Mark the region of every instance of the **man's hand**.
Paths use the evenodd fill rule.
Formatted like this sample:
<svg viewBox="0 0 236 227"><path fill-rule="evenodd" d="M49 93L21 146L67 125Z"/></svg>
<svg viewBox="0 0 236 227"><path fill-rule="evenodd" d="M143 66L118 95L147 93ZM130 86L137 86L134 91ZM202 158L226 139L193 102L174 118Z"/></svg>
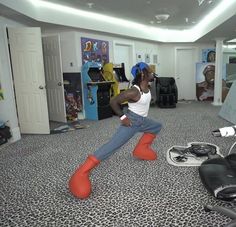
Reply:
<svg viewBox="0 0 236 227"><path fill-rule="evenodd" d="M127 127L132 126L132 124L130 120L126 115L122 115L120 118L121 122L121 124Z"/></svg>

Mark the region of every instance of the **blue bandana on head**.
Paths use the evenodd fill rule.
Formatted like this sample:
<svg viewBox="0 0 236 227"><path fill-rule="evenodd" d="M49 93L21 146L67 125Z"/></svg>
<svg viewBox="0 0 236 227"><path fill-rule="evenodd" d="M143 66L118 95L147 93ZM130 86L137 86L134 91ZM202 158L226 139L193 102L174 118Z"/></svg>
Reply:
<svg viewBox="0 0 236 227"><path fill-rule="evenodd" d="M134 78L136 77L138 73L139 73L145 69L148 69L149 67L146 63L142 62L137 63L135 66L133 66L131 70L131 74L132 74Z"/></svg>

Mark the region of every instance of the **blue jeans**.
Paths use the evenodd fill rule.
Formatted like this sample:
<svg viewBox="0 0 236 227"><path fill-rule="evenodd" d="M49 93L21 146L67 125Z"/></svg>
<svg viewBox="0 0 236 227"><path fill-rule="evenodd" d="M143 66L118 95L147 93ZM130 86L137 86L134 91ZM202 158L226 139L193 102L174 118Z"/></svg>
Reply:
<svg viewBox="0 0 236 227"><path fill-rule="evenodd" d="M121 125L120 125L118 129L111 139L109 141L94 152L94 156L100 161L104 160L114 153L138 132L150 133L155 135L159 133L162 127L160 123L146 117L143 117L132 112L128 110L126 114L127 117L131 120L132 124L133 125L128 127Z"/></svg>

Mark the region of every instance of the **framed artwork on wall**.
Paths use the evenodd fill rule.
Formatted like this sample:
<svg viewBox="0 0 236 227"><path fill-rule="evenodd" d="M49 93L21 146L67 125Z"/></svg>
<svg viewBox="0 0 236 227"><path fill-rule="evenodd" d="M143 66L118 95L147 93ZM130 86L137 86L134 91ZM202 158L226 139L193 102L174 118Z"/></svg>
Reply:
<svg viewBox="0 0 236 227"><path fill-rule="evenodd" d="M196 66L196 91L197 99L200 101L213 101L214 95L214 87L215 69L215 64L213 63L197 63Z"/></svg>
<svg viewBox="0 0 236 227"><path fill-rule="evenodd" d="M143 60L143 54L141 53L136 53L136 62L142 62Z"/></svg>
<svg viewBox="0 0 236 227"><path fill-rule="evenodd" d="M157 64L158 62L158 56L159 55L155 54L153 56L153 64Z"/></svg>
<svg viewBox="0 0 236 227"><path fill-rule="evenodd" d="M196 63L196 94L198 101L213 101L214 99L214 92L215 72L215 63ZM222 86L222 101L224 101L224 100L227 95L229 90L226 83L226 72L225 74L226 69L227 68L223 67Z"/></svg>
<svg viewBox="0 0 236 227"><path fill-rule="evenodd" d="M101 64L104 65L104 64L109 62L109 42L107 41L102 40L94 39L83 37L81 37L81 44L82 60L82 64L84 64L89 61L96 62Z"/></svg>
<svg viewBox="0 0 236 227"><path fill-rule="evenodd" d="M215 62L215 57L216 51L215 53L215 48L208 48L206 49L202 49L202 61L203 63L208 62Z"/></svg>
<svg viewBox="0 0 236 227"><path fill-rule="evenodd" d="M145 54L145 63L150 63L150 54Z"/></svg>

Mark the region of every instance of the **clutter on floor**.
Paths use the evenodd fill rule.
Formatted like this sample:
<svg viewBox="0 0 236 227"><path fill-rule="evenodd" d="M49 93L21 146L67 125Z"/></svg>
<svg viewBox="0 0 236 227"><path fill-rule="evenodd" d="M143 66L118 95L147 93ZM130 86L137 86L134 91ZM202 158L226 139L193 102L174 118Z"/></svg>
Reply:
<svg viewBox="0 0 236 227"><path fill-rule="evenodd" d="M191 142L186 146L172 146L167 152L167 160L169 164L177 166L199 166L212 155L217 155L222 156L219 150L219 147L213 144L201 142Z"/></svg>
<svg viewBox="0 0 236 227"><path fill-rule="evenodd" d="M87 125L83 125L78 122L79 121L73 121L75 122L64 123L55 128L51 130L50 129L50 134L55 134L67 132L76 130L81 129L82 129L90 127Z"/></svg>

